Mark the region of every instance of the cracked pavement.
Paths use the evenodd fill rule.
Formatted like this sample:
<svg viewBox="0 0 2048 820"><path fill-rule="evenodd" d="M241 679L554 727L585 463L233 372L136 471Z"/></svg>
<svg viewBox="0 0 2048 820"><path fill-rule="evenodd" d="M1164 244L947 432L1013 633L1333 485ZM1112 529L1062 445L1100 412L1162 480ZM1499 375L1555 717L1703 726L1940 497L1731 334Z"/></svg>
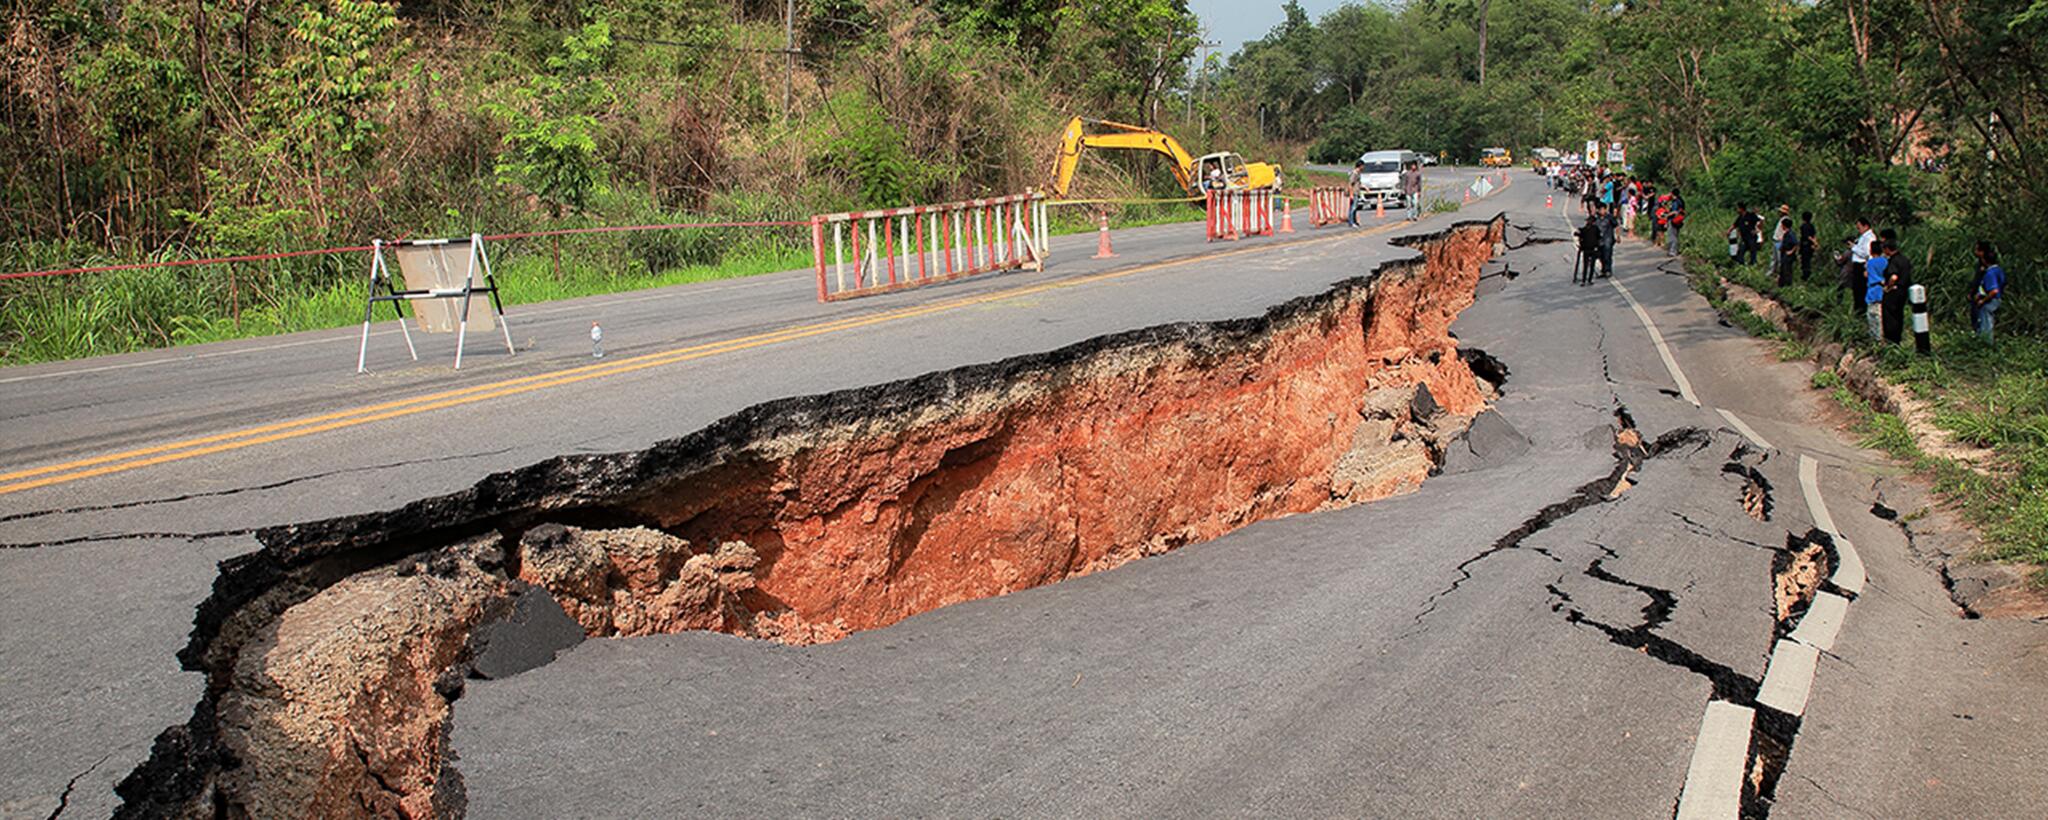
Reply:
<svg viewBox="0 0 2048 820"><path fill-rule="evenodd" d="M1645 817L1670 815L1707 699L1753 700L1777 632L1771 571L1788 538L1811 532L1790 450L1814 454L1837 521L1870 564L1871 582L1822 665L1806 715L1763 728L1794 743L1769 801L1750 794L1749 808L1782 816L2019 815L2048 801L2034 762L2048 756L2036 682L2048 678L2048 648L2039 625L1962 620L1896 524L1862 512L1880 503L1911 511L1908 491L1874 485L1884 466L1834 433L1796 371L1717 322L1654 252L1630 243L1617 251L1617 271L1651 312L1706 404L1735 410L1788 451L1751 454L1717 414L1679 400L1638 319L1609 287L1569 288L1569 246L1535 241L1559 231L1524 173L1497 200L1530 225L1455 327L1463 343L1497 357L1510 373L1499 401L1419 492L1366 506L1267 521L1214 541L1059 584L937 610L833 644L795 648L706 633L582 642L550 664L500 680L471 680L456 707L453 739L474 817L678 814L1117 816L1179 814ZM868 384L1165 321L1245 316L1401 253L1368 236L1181 266L811 342L774 347L317 439L1 497L0 564L1 745L38 752L0 759L0 816L103 815L158 731L186 720L201 683L173 659L221 560L253 549L253 528L389 507L563 452L641 448L767 398ZM174 436L358 403L362 397L525 374L574 362L590 317L601 314L615 354L751 331L819 316L807 289L769 278L563 304L512 322L522 358L481 357L457 377L424 350L422 366L349 380L353 336L209 359L191 376L147 367L45 381L3 414L43 434L0 451L28 465ZM1169 226L1116 233L1121 265L1185 255L1198 228ZM1018 285L1013 276L829 308L870 312ZM225 417L203 415L225 392L279 368L305 372ZM1056 247L1053 278L1091 273L1086 234ZM1657 452L1616 462L1618 417ZM115 421L72 431L62 415L97 406ZM1744 508L1751 485L1770 498L1764 521Z"/></svg>

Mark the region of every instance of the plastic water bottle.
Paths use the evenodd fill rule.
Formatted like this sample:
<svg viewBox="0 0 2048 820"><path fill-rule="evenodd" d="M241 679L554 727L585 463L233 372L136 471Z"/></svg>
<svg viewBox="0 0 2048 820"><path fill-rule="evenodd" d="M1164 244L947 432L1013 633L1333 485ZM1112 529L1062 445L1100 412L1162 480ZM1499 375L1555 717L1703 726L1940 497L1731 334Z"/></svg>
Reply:
<svg viewBox="0 0 2048 820"><path fill-rule="evenodd" d="M590 337L592 344L592 354L593 358L602 358L604 354L602 342L603 334L602 330L598 322L593 321L590 333Z"/></svg>

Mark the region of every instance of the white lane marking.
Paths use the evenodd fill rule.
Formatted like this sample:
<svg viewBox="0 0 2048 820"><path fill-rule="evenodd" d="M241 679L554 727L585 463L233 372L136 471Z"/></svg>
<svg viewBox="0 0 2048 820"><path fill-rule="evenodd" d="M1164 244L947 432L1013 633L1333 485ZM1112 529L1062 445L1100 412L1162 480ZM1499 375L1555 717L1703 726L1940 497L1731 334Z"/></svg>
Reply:
<svg viewBox="0 0 2048 820"><path fill-rule="evenodd" d="M1655 347L1676 384L1683 399L1696 407L1701 405L1688 380L1683 373L1660 332L1645 309L1621 283L1618 278L1609 278L1609 282L1624 298L1634 311L1648 332Z"/></svg>
<svg viewBox="0 0 2048 820"><path fill-rule="evenodd" d="M1716 408L1717 412L1743 435L1759 447L1766 450L1777 449L1765 439L1756 431L1729 410L1722 408Z"/></svg>
<svg viewBox="0 0 2048 820"><path fill-rule="evenodd" d="M1860 595L1863 591L1867 578L1865 570L1859 554L1850 540L1845 537L1836 537L1836 542L1838 561L1838 566L1831 579L1837 587L1851 593Z"/></svg>
<svg viewBox="0 0 2048 820"><path fill-rule="evenodd" d="M1812 517L1817 527L1831 535L1837 549L1838 565L1831 579L1836 586L1852 594L1862 594L1867 580L1865 567L1852 543L1838 529L1827 508L1818 485L1818 463L1808 456L1801 454L1799 474L1803 492Z"/></svg>
<svg viewBox="0 0 2048 820"><path fill-rule="evenodd" d="M1820 494L1817 477L1818 463L1808 456L1801 454L1799 465L1799 476L1810 513L1817 527L1833 536L1839 536L1839 532Z"/></svg>
<svg viewBox="0 0 2048 820"><path fill-rule="evenodd" d="M1827 592L1819 592L1790 638L1823 651L1830 651L1846 616L1849 601L1844 597Z"/></svg>
<svg viewBox="0 0 2048 820"><path fill-rule="evenodd" d="M1733 819L1740 815L1742 785L1747 764L1754 710L1725 701L1716 700L1708 702L1682 791L1676 817L1680 820Z"/></svg>
<svg viewBox="0 0 2048 820"><path fill-rule="evenodd" d="M1802 715L1808 700L1817 669L1819 650L1802 642L1782 638L1776 645L1757 699L1758 703L1795 716Z"/></svg>

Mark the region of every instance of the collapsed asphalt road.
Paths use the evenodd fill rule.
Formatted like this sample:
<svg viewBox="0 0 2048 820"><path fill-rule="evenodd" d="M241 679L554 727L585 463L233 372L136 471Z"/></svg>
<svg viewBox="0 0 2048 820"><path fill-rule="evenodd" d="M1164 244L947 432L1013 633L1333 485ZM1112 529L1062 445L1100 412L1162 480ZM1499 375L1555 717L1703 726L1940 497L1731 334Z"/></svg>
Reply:
<svg viewBox="0 0 2048 820"><path fill-rule="evenodd" d="M1683 284L1628 279L1686 365L1708 408L1686 403L1637 316L1610 290L1564 288L1568 252L1516 233L1453 328L1480 373L1504 373L1503 392L1464 437L1441 444L1440 471L1411 495L1271 520L1158 556L1005 596L944 606L830 643L796 647L707 632L581 641L562 635L565 618L528 607L512 614L544 650L436 688L456 698L447 743L466 804L429 807L481 817L772 811L809 815L1251 813L1664 816L1680 797L1710 699L1762 712L1754 747L1735 750L1747 784L1729 798L1751 815L1821 816L1857 795L1838 786L1879 768L1843 768L1845 728L1866 703L1902 701L1826 656L1808 714L1787 720L1757 703L1774 641L1793 628L1826 567L1800 568L1820 538L1797 489L1800 457L1751 444L1714 409L1735 409L1779 444L1826 458L1825 492L1855 498L1841 478L1845 450L1774 400L1745 397L1757 368L1733 354L1691 358L1739 338L1685 319ZM689 430L716 416L653 379L625 389L632 402L601 402L495 447L409 459L370 451L305 475L235 475L234 484L275 489L152 487L5 523L51 540L3 555L14 567L67 568L82 579L137 554L195 569L107 587L177 617L146 641L120 628L100 631L167 660L212 575L207 560L248 549L247 535L186 542L102 538L186 505L203 506L222 531L293 520L273 505L312 504L326 514L375 511L462 486L484 470L536 461L572 427L592 449L634 449L651 429ZM1134 311L1233 319L1359 271L1360 256L1302 249L1119 284L1042 293L1020 308L910 329L844 356L914 376L943 348L991 325L1024 334L1057 322L1091 324L1083 304L1128 323ZM76 762L51 760L48 799L25 807L105 811L110 796L89 786L133 772L140 754L101 743ZM1882 591L1858 596L1844 643L1852 646L1859 617L1897 619L1892 603L1916 582L1840 504L1839 526L1863 546ZM101 731L81 705L40 694L66 676L43 664L6 684L63 725ZM1972 815L2008 815L2039 797L2039 782L1940 797ZM165 687L135 673L159 720L138 736L186 720L197 686ZM1540 193L1518 189L1507 198L1544 239ZM1913 737L1863 729L1851 743L1911 743ZM1977 631L1970 640L2011 648L2011 631ZM1073 326L1027 341L1101 335ZM1932 715L1909 704L1893 719L1911 725ZM723 378L716 365L692 370L694 382ZM1935 612L1914 627L1947 630ZM192 500L121 507L175 494ZM344 502L316 490L356 489ZM1875 690L1838 692L1845 679Z"/></svg>
<svg viewBox="0 0 2048 820"><path fill-rule="evenodd" d="M505 680L473 682L456 712L453 743L479 816L550 816L601 804L631 813L675 810L818 815L970 812L992 806L1035 806L1058 815L1213 813L1649 816L1668 813L1681 788L1702 706L1725 685L1698 658L1755 681L1775 635L1774 556L1793 521L1760 522L1743 504L1748 477L1726 471L1742 439L1701 425L1624 432L1631 402L1671 402L1654 387L1611 382L1605 326L1541 294L1500 292L1467 310L1455 327L1464 343L1494 352L1511 373L1495 411L1449 453L1443 471L1411 496L1264 523L1107 573L931 612L823 647L778 647L701 634L583 643L552 664ZM1643 652L1650 641L1682 652Z"/></svg>

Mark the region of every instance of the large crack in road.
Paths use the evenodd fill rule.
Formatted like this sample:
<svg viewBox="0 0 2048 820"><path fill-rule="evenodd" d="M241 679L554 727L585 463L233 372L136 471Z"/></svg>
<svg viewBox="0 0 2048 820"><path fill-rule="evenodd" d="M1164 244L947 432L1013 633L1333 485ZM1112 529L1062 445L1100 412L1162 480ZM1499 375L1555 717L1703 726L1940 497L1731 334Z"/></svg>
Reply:
<svg viewBox="0 0 2048 820"><path fill-rule="evenodd" d="M1404 240L1421 258L1400 260L1250 319L1163 326L1092 340L1067 348L878 386L756 405L693 434L629 454L562 457L487 478L468 490L389 511L258 531L264 549L226 561L179 660L208 681L190 720L161 734L148 761L120 783L121 816L377 814L459 816L466 801L448 750L449 712L470 677L494 649L477 636L523 620L596 637L706 629L800 644L828 640L952 603L1045 584L1210 539L1266 518L1356 504L1413 489L1440 467L1445 442L1459 435L1490 392L1467 360L1506 378L1496 361L1460 353L1448 325L1473 300L1480 268L1502 241L1500 218Z"/></svg>

